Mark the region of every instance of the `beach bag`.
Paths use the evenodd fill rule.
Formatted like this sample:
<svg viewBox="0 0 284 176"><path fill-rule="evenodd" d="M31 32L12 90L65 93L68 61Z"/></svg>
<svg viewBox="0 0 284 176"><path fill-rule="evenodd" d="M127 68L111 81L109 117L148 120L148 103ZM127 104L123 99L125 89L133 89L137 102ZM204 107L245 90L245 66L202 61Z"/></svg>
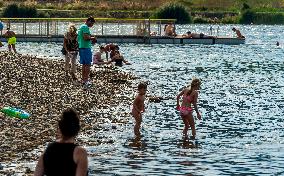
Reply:
<svg viewBox="0 0 284 176"><path fill-rule="evenodd" d="M67 54L67 52L64 47L64 45L61 50L62 54L65 55Z"/></svg>

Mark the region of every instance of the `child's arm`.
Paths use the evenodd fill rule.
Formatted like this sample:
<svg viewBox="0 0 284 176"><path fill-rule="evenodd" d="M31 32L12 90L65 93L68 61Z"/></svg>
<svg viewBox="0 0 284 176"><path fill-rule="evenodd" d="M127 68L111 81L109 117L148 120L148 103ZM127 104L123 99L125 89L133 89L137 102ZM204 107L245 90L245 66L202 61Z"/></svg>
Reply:
<svg viewBox="0 0 284 176"><path fill-rule="evenodd" d="M198 96L198 92L195 93L197 94L195 94L193 103L195 111L196 111L197 117L200 121L201 117L201 116L198 110L197 103Z"/></svg>
<svg viewBox="0 0 284 176"><path fill-rule="evenodd" d="M133 103L133 106L134 110L135 110L139 113L141 113L141 111L138 106L139 105L141 101L141 97L138 95L137 95Z"/></svg>
<svg viewBox="0 0 284 176"><path fill-rule="evenodd" d="M143 99L142 108L142 112L145 112L145 96Z"/></svg>
<svg viewBox="0 0 284 176"><path fill-rule="evenodd" d="M131 65L131 63L130 63L126 60L125 60L123 56L121 56L123 60L123 62L127 65Z"/></svg>

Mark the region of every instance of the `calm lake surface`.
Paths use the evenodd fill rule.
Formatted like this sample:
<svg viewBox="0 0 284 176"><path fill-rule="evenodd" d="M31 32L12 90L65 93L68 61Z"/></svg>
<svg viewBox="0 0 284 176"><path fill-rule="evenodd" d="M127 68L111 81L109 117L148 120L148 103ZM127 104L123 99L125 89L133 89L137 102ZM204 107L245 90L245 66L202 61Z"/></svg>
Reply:
<svg viewBox="0 0 284 176"><path fill-rule="evenodd" d="M85 146L90 154L89 165L91 175L227 175L284 175L284 51L284 26L237 26L247 38L246 45L154 45L120 44L121 51L125 57L132 65L122 67L125 71L133 73L145 81L149 81L148 94L169 98L159 103L146 102L146 111L143 115L142 136L140 140L133 138L133 120L131 116L120 116L118 112L129 112L129 105L122 105L110 110L115 119L122 119L127 123L115 124L115 129L109 121L101 124L105 128L96 131L89 137L91 141L97 138L112 142L94 146ZM196 120L197 132L197 139L192 141L182 138L183 124L178 112L175 110L176 102L175 98L180 89L188 84L194 76L202 79L202 87L200 91L199 108L202 114L202 120ZM20 53L26 53L48 57L63 58L60 53L61 43L18 43L17 48ZM196 32L208 31L209 25L178 26L178 32L183 33L189 30ZM230 25L219 26L220 33L226 35L233 35ZM280 41L280 46L276 47L276 41ZM135 92L130 95L134 96Z"/></svg>

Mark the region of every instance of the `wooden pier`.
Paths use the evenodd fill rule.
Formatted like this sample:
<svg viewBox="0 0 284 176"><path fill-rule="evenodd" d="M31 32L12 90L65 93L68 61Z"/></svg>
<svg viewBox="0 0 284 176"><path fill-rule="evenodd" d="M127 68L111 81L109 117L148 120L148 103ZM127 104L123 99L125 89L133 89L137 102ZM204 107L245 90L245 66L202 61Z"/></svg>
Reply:
<svg viewBox="0 0 284 176"><path fill-rule="evenodd" d="M163 36L163 26L170 22L174 24L175 20L173 19L127 19L105 18L97 18L94 28L96 30L92 33L97 37L97 43L128 43L151 44L221 44L236 45L245 43L245 39L232 38L226 37L206 38L194 39L190 38L174 37ZM4 24L5 28L9 27L12 30L17 34L17 42L63 42L63 35L67 30L68 23L73 23L78 26L84 23L85 18L1 18L1 20ZM149 34L155 30L155 36ZM1 37L1 41L5 41L7 40Z"/></svg>

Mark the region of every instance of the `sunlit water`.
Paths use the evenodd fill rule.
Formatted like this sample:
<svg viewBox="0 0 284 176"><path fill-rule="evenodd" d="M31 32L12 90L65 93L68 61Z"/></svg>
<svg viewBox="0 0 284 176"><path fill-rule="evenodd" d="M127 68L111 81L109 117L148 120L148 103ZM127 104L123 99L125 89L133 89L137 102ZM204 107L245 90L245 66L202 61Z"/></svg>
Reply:
<svg viewBox="0 0 284 176"><path fill-rule="evenodd" d="M90 175L185 175L189 174L198 175L284 175L284 122L283 118L284 98L284 48L283 26L238 26L247 38L246 44L233 46L225 45L151 45L121 44L120 48L125 57L132 65L121 68L134 74L149 82L148 94L160 96L169 98L159 103L146 102L146 111L143 115L142 135L141 140L134 139L133 130L133 120L131 116L123 117L127 123L118 124L115 128L107 127L103 130L94 131L92 138L111 140L113 142L94 146L86 146L90 155L89 160ZM202 114L202 120L196 120L197 130L197 139L193 141L182 139L183 124L179 114L175 109L176 102L175 98L180 88L188 84L194 76L202 79L202 87L200 91L199 107ZM17 47L19 52L36 54L47 57L62 58L60 51L62 44L50 43L19 43ZM209 26L203 25L180 26L180 33L189 30L199 32L208 30ZM222 31L228 31L228 35L232 35L230 26L222 26ZM276 41L280 41L280 47L276 47ZM121 110L128 111L129 107L125 107Z"/></svg>

